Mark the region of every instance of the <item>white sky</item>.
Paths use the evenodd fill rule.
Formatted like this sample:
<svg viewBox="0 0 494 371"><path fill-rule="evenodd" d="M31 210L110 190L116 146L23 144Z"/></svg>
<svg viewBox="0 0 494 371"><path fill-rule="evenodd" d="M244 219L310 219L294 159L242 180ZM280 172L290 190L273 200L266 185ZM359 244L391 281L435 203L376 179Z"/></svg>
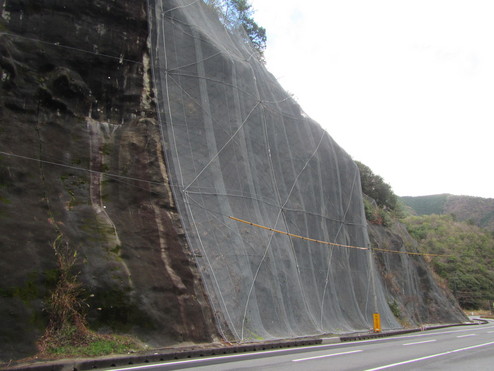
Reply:
<svg viewBox="0 0 494 371"><path fill-rule="evenodd" d="M268 68L285 88L294 95L306 113L314 119L355 159L364 163L391 185L396 194L413 196L446 193L494 198L494 17L494 0L251 0L257 23L267 29L268 45L265 54Z"/></svg>

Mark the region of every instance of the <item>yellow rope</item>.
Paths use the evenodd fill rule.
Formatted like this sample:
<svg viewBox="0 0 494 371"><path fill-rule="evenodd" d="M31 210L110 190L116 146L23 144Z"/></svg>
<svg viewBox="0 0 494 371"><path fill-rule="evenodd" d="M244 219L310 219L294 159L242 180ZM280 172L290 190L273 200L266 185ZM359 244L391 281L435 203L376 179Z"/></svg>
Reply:
<svg viewBox="0 0 494 371"><path fill-rule="evenodd" d="M441 254L423 253L416 252L398 251L393 250L378 248L374 248L371 250L377 251L388 252L400 254L416 255L429 256L450 256L446 254Z"/></svg>
<svg viewBox="0 0 494 371"><path fill-rule="evenodd" d="M300 239L312 242L339 247L352 248L363 250L369 250L369 248L365 247L356 246L333 243L302 236L278 230L251 222L241 219L235 217L229 216L229 218L235 221L250 225L258 228L281 234ZM445 256L447 255L422 253L414 252L398 251L386 249L376 248L371 249L377 251L393 253L413 255L432 256Z"/></svg>
<svg viewBox="0 0 494 371"><path fill-rule="evenodd" d="M364 250L368 250L368 248L341 244L334 243L323 241L302 236L282 231L267 227L257 224L244 220L230 216L229 218L236 221L253 226L266 230L289 236L295 238L297 238L308 241L328 245L336 246L340 247L353 248Z"/></svg>

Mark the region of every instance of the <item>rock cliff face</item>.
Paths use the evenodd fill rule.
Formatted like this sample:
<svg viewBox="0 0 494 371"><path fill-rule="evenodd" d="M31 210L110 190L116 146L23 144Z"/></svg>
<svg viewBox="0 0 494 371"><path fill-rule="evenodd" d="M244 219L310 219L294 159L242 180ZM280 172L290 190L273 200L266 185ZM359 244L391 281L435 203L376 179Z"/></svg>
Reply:
<svg viewBox="0 0 494 371"><path fill-rule="evenodd" d="M87 0L83 1L35 0L9 0L0 2L0 72L1 82L0 105L0 360L35 353L35 342L46 325L45 300L55 283L58 269L52 243L61 234L71 250L79 256L77 268L88 299L88 319L95 330L132 333L156 345L175 344L186 341L212 341L216 332L196 267L191 258L170 191L152 90L148 46L147 1Z"/></svg>
<svg viewBox="0 0 494 371"><path fill-rule="evenodd" d="M308 117L257 58L246 37L227 21L220 23L221 15L212 2L173 0L150 0L151 48L158 103L174 195L189 242L194 251L221 333L226 337L240 342L366 330L372 326L372 311L381 312L383 328L400 327L385 301L381 280L376 275L368 245L368 238L358 168L349 155L315 122Z"/></svg>
<svg viewBox="0 0 494 371"><path fill-rule="evenodd" d="M467 320L457 302L445 284L441 285L422 256L403 254L405 252L417 252L417 243L408 233L405 226L395 221L389 228L375 225L369 225L369 234L371 242L374 248L394 251L398 253L389 253L376 250L374 254L385 287L387 300L395 315L404 326L419 326L423 324L450 323L459 323Z"/></svg>
<svg viewBox="0 0 494 371"><path fill-rule="evenodd" d="M45 301L55 285L59 270L53 244L59 238L78 259L76 268L87 296L89 325L97 331L133 334L152 345L164 346L186 342L210 342L221 337L244 341L368 329L373 309L369 298L374 291L387 328L399 326L388 305L397 292L408 292L423 300L423 305L411 307L397 299L409 322L461 319L454 305L441 299L434 301L448 315L420 317L419 313L429 302L427 291L441 297L419 263L395 280L386 275L414 264L397 257L378 257L383 277L374 276L357 170L351 158L292 101L260 63L253 60L244 40L232 38L218 21L217 14L200 1L88 0L0 0L0 360L35 354L36 340L46 327ZM357 247L327 246L235 222L227 216L236 216L301 236ZM374 231L376 241L388 241L383 231Z"/></svg>
<svg viewBox="0 0 494 371"><path fill-rule="evenodd" d="M239 341L359 331L372 327L372 312L379 311L384 329L398 327L396 305L404 313L399 315L411 325L431 320L454 322L465 318L435 283L422 258L400 256L392 250L376 254L382 276L378 275L370 245L364 212L358 169L352 160L317 123L311 120L258 61L246 38L237 32L228 20L220 24L215 2L191 2L180 0L150 0L151 48L159 111L162 122L171 182L186 234L193 249L222 334ZM393 240L398 234L390 233L383 236L381 241L401 249ZM385 280L395 277L390 283L398 288L398 292ZM418 304L412 307L409 300L416 300Z"/></svg>

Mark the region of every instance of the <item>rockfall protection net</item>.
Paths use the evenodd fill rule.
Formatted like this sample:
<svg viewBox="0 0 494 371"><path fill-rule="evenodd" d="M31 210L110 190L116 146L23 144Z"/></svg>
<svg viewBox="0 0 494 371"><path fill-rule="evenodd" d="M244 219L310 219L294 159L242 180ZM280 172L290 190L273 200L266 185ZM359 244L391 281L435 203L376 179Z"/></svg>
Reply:
<svg viewBox="0 0 494 371"><path fill-rule="evenodd" d="M152 60L160 120L172 185L187 238L202 275L220 331L226 339L245 341L367 330L372 327L372 312L380 311L383 328L400 328L386 303L380 279L373 272L373 261L370 250L326 245L251 226L229 218L231 216L274 229L318 240L367 248L369 244L358 169L351 159L320 126L308 117L259 61L244 34L227 29L212 6L198 0L149 0Z"/></svg>

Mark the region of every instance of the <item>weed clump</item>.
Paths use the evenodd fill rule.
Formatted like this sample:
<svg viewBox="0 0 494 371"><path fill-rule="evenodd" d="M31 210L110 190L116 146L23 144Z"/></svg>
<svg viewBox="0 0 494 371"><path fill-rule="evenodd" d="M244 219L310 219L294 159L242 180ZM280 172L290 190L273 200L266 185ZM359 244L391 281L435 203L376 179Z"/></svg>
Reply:
<svg viewBox="0 0 494 371"><path fill-rule="evenodd" d="M84 296L84 289L78 279L78 274L73 272L74 267L78 258L76 250L71 250L68 243L63 240L63 236L61 232L52 244L57 261L59 273L57 284L47 302L47 310L49 314L49 322L44 334L38 342L39 356L46 357L95 356L116 353L122 353L142 349L142 345L137 341L129 336L111 335L105 335L99 334L89 329L85 316L85 310L87 306Z"/></svg>

